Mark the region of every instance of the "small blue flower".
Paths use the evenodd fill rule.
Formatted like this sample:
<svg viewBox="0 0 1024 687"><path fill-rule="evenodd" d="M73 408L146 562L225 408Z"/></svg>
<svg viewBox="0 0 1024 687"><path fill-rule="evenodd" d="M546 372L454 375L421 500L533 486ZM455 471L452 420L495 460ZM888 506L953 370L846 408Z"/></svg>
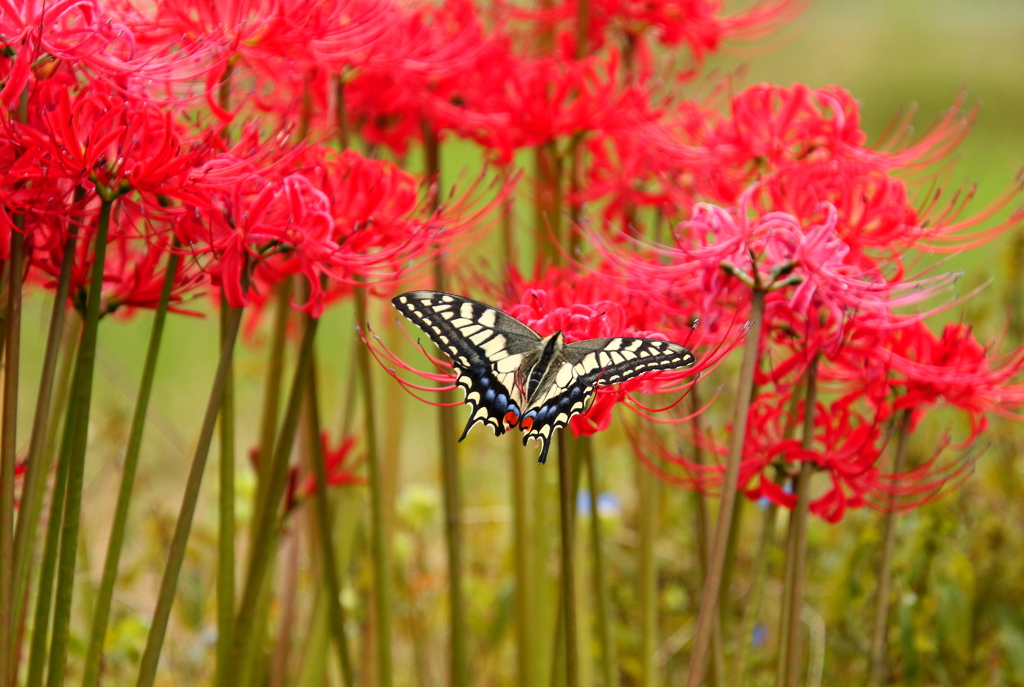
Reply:
<svg viewBox="0 0 1024 687"><path fill-rule="evenodd" d="M590 491L582 489L577 492L577 512L584 515L589 515L590 511ZM599 497L599 504L600 502L600 495Z"/></svg>
<svg viewBox="0 0 1024 687"><path fill-rule="evenodd" d="M621 512L621 503L618 495L613 492L603 492L598 495L597 504L598 512L600 516L605 518L618 516Z"/></svg>
<svg viewBox="0 0 1024 687"><path fill-rule="evenodd" d="M752 644L754 648L762 647L765 643L767 638L767 627L762 623L758 622L753 629L752 634Z"/></svg>

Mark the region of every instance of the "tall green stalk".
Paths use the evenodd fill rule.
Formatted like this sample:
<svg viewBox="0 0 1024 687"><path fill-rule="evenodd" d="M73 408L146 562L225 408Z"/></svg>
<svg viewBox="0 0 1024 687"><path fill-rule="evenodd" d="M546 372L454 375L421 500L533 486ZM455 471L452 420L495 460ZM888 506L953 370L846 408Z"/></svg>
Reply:
<svg viewBox="0 0 1024 687"><path fill-rule="evenodd" d="M869 678L867 684L871 687L876 687L882 683L885 672L885 656L887 643L889 602L895 541L897 514L895 510L891 509L885 514L882 559L880 563L876 601L875 624L871 646ZM897 446L892 462L892 474L899 474L903 469L907 455L909 440L909 426L911 410L907 408L900 419L897 431Z"/></svg>
<svg viewBox="0 0 1024 687"><path fill-rule="evenodd" d="M616 667L615 646L610 617L610 602L604 567L603 539L599 514L598 496L601 492L595 464L592 439L588 436L580 439L582 446L590 493L590 530L596 605L596 620L601 651L600 670L605 687L613 687L618 684Z"/></svg>
<svg viewBox="0 0 1024 687"><path fill-rule="evenodd" d="M322 444L320 438L321 428L315 359L312 364L307 390L309 417L310 446L312 451L312 465L315 481L314 504L327 597L328 623L337 649L340 669L345 687L353 687L355 680L345 629L346 621L344 607L340 604L341 585L332 533L333 529L327 494L327 479Z"/></svg>
<svg viewBox="0 0 1024 687"><path fill-rule="evenodd" d="M17 401L19 376L23 256L24 234L14 230L11 237L7 314L6 350L7 362L4 375L2 433L0 441L0 685L10 685L13 681L13 642L15 631L14 599L15 595L13 558L14 548L14 482L16 457Z"/></svg>
<svg viewBox="0 0 1024 687"><path fill-rule="evenodd" d="M536 586L532 566L534 552L531 545L530 526L528 515L528 487L526 471L527 459L524 452L517 442L509 442L511 475L513 522L513 557L515 569L515 602L517 654L517 684L521 687L529 687L537 673L535 643L537 629L534 594Z"/></svg>
<svg viewBox="0 0 1024 687"><path fill-rule="evenodd" d="M228 367L220 418L220 437L218 515L218 555L216 593L217 603L217 645L216 684L220 687L228 687L232 682L232 677L227 670L227 661L233 635L235 596L235 401L234 368L233 364ZM220 314L220 340L223 347L227 333L230 310L226 298L222 292Z"/></svg>
<svg viewBox="0 0 1024 687"><path fill-rule="evenodd" d="M746 336L743 358L735 400L732 430L714 539L709 550L710 565L705 581L687 679L685 687L697 687L702 684L706 668L707 656L716 617L727 544L736 496L739 470L744 444L764 311L765 292L755 288L752 292L751 326Z"/></svg>
<svg viewBox="0 0 1024 687"><path fill-rule="evenodd" d="M66 412L52 494L44 546L36 592L36 600L26 685L42 685L46 663L47 646L53 597L53 586L59 548L69 466L73 409L70 403L76 392L77 374L72 370L77 361L76 344L71 342L65 363L65 372L71 371L70 384L65 398ZM53 425L59 416L58 411L53 418Z"/></svg>
<svg viewBox="0 0 1024 687"><path fill-rule="evenodd" d="M228 667L236 676L245 665L251 664L252 656L248 654L259 649L250 640L254 637L258 604L276 549L279 522L278 511L288 480L289 459L296 434L304 387L309 378L313 346L318 320L307 317L303 333L295 372L269 472L266 476L269 487L267 496L254 527L253 542L244 589L235 623L235 629Z"/></svg>
<svg viewBox="0 0 1024 687"><path fill-rule="evenodd" d="M654 687L657 683L656 669L657 625L657 574L654 556L654 542L658 505L657 501L658 493L657 488L659 483L647 467L638 461L636 466L637 472L639 535L640 544L638 550L640 621L640 661L641 671L640 686L645 687Z"/></svg>
<svg viewBox="0 0 1024 687"><path fill-rule="evenodd" d="M797 484L797 503L794 512L796 516L795 525L794 563L792 567L792 589L789 600L790 606L788 617L788 636L786 644L786 687L797 687L799 683L802 647L801 624L801 613L803 606L807 548L807 530L811 480L814 466L811 461L806 460L802 462ZM814 421L817 396L817 376L818 354L816 353L807 370L802 442L802 448L806 451L812 447L814 439Z"/></svg>
<svg viewBox="0 0 1024 687"><path fill-rule="evenodd" d="M60 271L53 303L37 397L18 518L14 539L13 586L14 592L13 617L20 628L24 613L29 585L30 553L38 525L47 475L49 471L52 454L46 450L52 424L51 405L53 387L59 355L64 334L64 325L71 274L74 263L77 235L70 231L64 244ZM12 647L14 671L18 663L19 647L15 643ZM75 204L81 201L85 191L80 187L75 190Z"/></svg>
<svg viewBox="0 0 1024 687"><path fill-rule="evenodd" d="M84 479L84 469L99 318L104 266L111 211L116 194L102 191L98 222L93 251L93 260L85 319L79 346L73 397L70 401L68 420L71 424L67 487L60 547L52 638L47 679L47 687L56 687L63 685L68 643Z"/></svg>
<svg viewBox="0 0 1024 687"><path fill-rule="evenodd" d="M450 642L449 669L449 684L453 687L465 687L468 683L464 600L462 578L461 515L459 473L453 408L449 405L454 399L454 391L445 391L440 394L438 409L438 429L441 457L442 479L445 515L445 527L449 582ZM432 180L431 207L436 210L440 204L441 190L440 151L437 136L429 124L424 124L424 137L428 179ZM446 288L446 276L443 258L439 255L434 264L434 288L443 292Z"/></svg>
<svg viewBox="0 0 1024 687"><path fill-rule="evenodd" d="M787 522L785 561L783 580L783 592L780 601L780 611L778 635L779 639L776 672L776 687L785 687L788 656L788 645L791 604L790 602L793 585L794 567L796 555L797 528L795 511L791 510ZM790 484L795 486L795 480L791 479Z"/></svg>
<svg viewBox="0 0 1024 687"><path fill-rule="evenodd" d="M702 587L710 569L709 549L711 538L710 533L710 518L707 497L699 490L693 490L692 495L696 515L694 519L700 574L699 583ZM711 672L709 676L709 686L718 687L724 683L724 664L720 618L720 614L717 610L714 616L714 626L711 639ZM702 425L703 415L700 411L702 407L699 382L694 384L690 391L691 415L691 424L697 437L705 435ZM693 445L693 459L696 465L705 464L703 450L696 441Z"/></svg>
<svg viewBox="0 0 1024 687"><path fill-rule="evenodd" d="M257 460L257 490L254 508L254 522L258 521L269 486L266 477L269 473L277 432L277 428L288 319L291 311L289 303L292 293L292 279L284 279L275 286L275 312L272 330L269 363L261 413L259 446Z"/></svg>
<svg viewBox="0 0 1024 687"><path fill-rule="evenodd" d="M578 639L577 635L575 558L574 554L575 546L574 538L575 486L571 470L571 458L567 446L567 438L564 430L558 433L560 517L561 527L561 563L562 567L561 584L562 607L564 620L566 687L578 687L577 652Z"/></svg>
<svg viewBox="0 0 1024 687"><path fill-rule="evenodd" d="M243 310L242 308L232 308L220 350L218 364L185 489L181 507L173 536L145 649L141 660L139 677L136 683L138 687L152 687L155 676L188 540L206 464L225 390Z"/></svg>
<svg viewBox="0 0 1024 687"><path fill-rule="evenodd" d="M753 566L754 577L747 595L739 628L735 634L736 645L729 677L729 687L740 687L743 683L748 653L755 619L760 609L768 569L767 560L774 547L774 538L778 507L775 503L771 503L764 513L761 532Z"/></svg>
<svg viewBox="0 0 1024 687"><path fill-rule="evenodd" d="M168 308L180 258L177 252L178 244L176 240L167 262L162 289L156 309L136 403L133 415L113 522L91 627L83 678L83 687L93 687L98 685L104 645L114 587L117 577L120 556L122 549L147 412Z"/></svg>
<svg viewBox="0 0 1024 687"><path fill-rule="evenodd" d="M382 476L376 430L374 390L370 355L366 345L360 338L356 343L356 353L364 406L365 435L371 504L371 545L373 564L376 628L378 683L379 687L392 687L391 615L390 546L385 532ZM355 299L357 326L361 329L366 326L367 303L367 292L365 288L356 290Z"/></svg>

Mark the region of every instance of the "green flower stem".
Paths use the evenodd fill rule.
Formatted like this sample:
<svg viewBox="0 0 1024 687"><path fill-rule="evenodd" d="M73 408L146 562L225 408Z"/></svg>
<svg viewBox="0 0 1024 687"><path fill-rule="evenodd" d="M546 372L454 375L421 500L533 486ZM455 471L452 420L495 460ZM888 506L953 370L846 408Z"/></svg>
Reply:
<svg viewBox="0 0 1024 687"><path fill-rule="evenodd" d="M565 658L565 605L558 602L556 612L554 638L551 644L553 648L553 654L550 669L549 684L553 687L562 684L559 679L566 669ZM571 437L567 435L565 440L572 448L572 486L571 493L574 506L576 502L581 475L583 461L575 453L578 449L578 443ZM571 522L575 536L576 508L573 506ZM543 473L543 470L538 469L537 474ZM558 584L563 584L564 580L560 579Z"/></svg>
<svg viewBox="0 0 1024 687"><path fill-rule="evenodd" d="M296 433L303 395L303 388L309 377L313 346L318 320L307 317L301 340L296 368L280 431L278 435L269 472L265 475L269 487L266 500L254 525L253 542L244 589L235 624L235 629L228 668L235 675L252 662L249 652L259 650L250 640L255 636L258 601L276 552L279 519L278 510L288 482L289 458Z"/></svg>
<svg viewBox="0 0 1024 687"><path fill-rule="evenodd" d="M794 566L796 547L796 520L794 511L790 511L787 523L785 562L783 581L783 592L780 601L780 611L778 635L779 639L776 673L776 687L784 687L786 678L789 617L791 606L790 601L793 584ZM795 486L795 480L791 480L790 484Z"/></svg>
<svg viewBox="0 0 1024 687"><path fill-rule="evenodd" d="M795 539L794 550L795 556L792 568L792 590L789 596L788 633L786 644L786 687L798 687L801 665L802 638L801 633L801 612L803 608L807 550L807 531L811 482L814 467L812 462L805 459L802 463L797 483L797 502L795 510ZM818 356L816 353L807 370L802 443L802 449L807 450L812 447L814 439L814 420L817 395L817 376Z"/></svg>
<svg viewBox="0 0 1024 687"><path fill-rule="evenodd" d="M535 222L535 242L538 258L544 258L551 264L560 265L563 258L559 249L562 239L562 161L553 142L539 145L535 150L536 178L539 186Z"/></svg>
<svg viewBox="0 0 1024 687"><path fill-rule="evenodd" d="M99 684L99 677L114 586L116 581L143 434L167 312L180 258L177 249L179 245L176 239L168 259L161 292L155 314L130 431L126 453L122 469L122 477L99 590L97 595L84 668L83 687L94 687Z"/></svg>
<svg viewBox="0 0 1024 687"><path fill-rule="evenodd" d="M870 654L871 660L868 682L869 687L876 687L883 682L885 671L885 658L887 642L889 602L892 574L892 563L894 553L897 513L891 508L884 516L884 526L882 558L879 570L875 622ZM909 440L909 426L911 410L907 408L900 419L897 431L897 446L892 462L892 474L899 474L903 469L907 455Z"/></svg>
<svg viewBox="0 0 1024 687"><path fill-rule="evenodd" d="M341 585L332 533L332 521L328 502L327 481L322 444L320 439L321 427L316 367L314 359L307 388L307 400L309 411L310 446L312 451L312 465L315 481L314 504L324 577L326 588L329 627L338 651L339 666L345 687L353 687L355 680L345 629L346 621L344 608L341 604Z"/></svg>
<svg viewBox="0 0 1024 687"><path fill-rule="evenodd" d="M57 687L63 684L68 645L84 477L84 469L98 328L104 266L111 212L114 200L111 194L103 192L93 250L94 255L84 324L79 346L75 381L67 420L71 425L67 486L60 546L52 638L47 679L47 687Z"/></svg>
<svg viewBox="0 0 1024 687"><path fill-rule="evenodd" d="M371 547L373 563L376 627L378 687L392 687L391 606L390 562L390 545L385 531L382 477L376 430L374 391L370 353L362 340L356 340L357 363L363 395L365 434L371 503ZM355 302L357 325L361 330L366 324L368 290L361 288L356 291Z"/></svg>
<svg viewBox="0 0 1024 687"><path fill-rule="evenodd" d="M638 461L636 466L637 472L639 536L638 558L640 619L640 656L641 676L639 684L643 687L654 687L657 682L656 652L657 644L657 601L656 597L657 575L654 553L654 543L658 505L657 480L647 467Z"/></svg>
<svg viewBox="0 0 1024 687"><path fill-rule="evenodd" d="M51 454L45 450L52 426L51 411L52 392L63 335L71 273L74 263L77 235L70 233L64 243L61 266L53 303L30 440L18 519L14 540L13 584L14 594L14 617L20 624L26 606L31 557L29 552L34 541L45 489L46 476L49 471ZM84 198L84 190L80 187L75 190L75 205ZM18 648L15 644L12 659L17 665Z"/></svg>
<svg viewBox="0 0 1024 687"><path fill-rule="evenodd" d="M695 531L701 575L700 584L703 585L709 571L710 521L707 497L699 490L693 490L692 496L696 513L695 521ZM712 631L711 644L711 672L708 683L715 686L722 685L724 681L724 658L723 658L720 614L716 611L714 619L715 626ZM703 415L700 411L702 404L699 384L695 382L690 393L692 419L691 423L697 436L705 435L702 425ZM704 465L704 453L698 443L693 444L694 463L698 465Z"/></svg>
<svg viewBox="0 0 1024 687"><path fill-rule="evenodd" d="M714 537L709 552L709 567L705 581L687 679L685 687L697 687L703 683L708 651L714 629L728 538L733 514L741 456L743 451L755 369L757 362L765 295L763 291L755 289L752 293L751 326L746 336L743 359L735 400L733 426L722 489L721 501Z"/></svg>
<svg viewBox="0 0 1024 687"><path fill-rule="evenodd" d="M461 505L458 460L453 408L448 406L454 399L454 393L450 391L441 392L438 420L445 516L445 524L449 577L450 643L450 684L454 687L465 687L468 683L466 655L466 641L464 599L462 578L461 527ZM435 266L435 283L439 291L445 289L444 267L439 259Z"/></svg>
<svg viewBox="0 0 1024 687"><path fill-rule="evenodd" d="M517 684L521 687L528 687L537 673L536 656L534 645L537 628L534 600L535 585L532 568L533 554L528 516L526 457L522 448L517 442L510 442L510 452L512 495L515 580L515 601L517 653Z"/></svg>
<svg viewBox="0 0 1024 687"><path fill-rule="evenodd" d="M233 308L230 313L220 351L218 364L190 470L181 507L172 540L146 645L141 661L139 677L136 683L138 687L152 687L154 680L182 565L208 456L224 395L242 314L242 308Z"/></svg>
<svg viewBox="0 0 1024 687"><path fill-rule="evenodd" d="M760 609L768 568L768 558L774 547L775 529L778 507L775 503L771 503L765 511L754 564L754 578L745 602L740 625L736 633L736 651L734 655L729 680L729 687L740 687L743 683L747 656L749 649L754 622Z"/></svg>
<svg viewBox="0 0 1024 687"><path fill-rule="evenodd" d="M337 139L340 151L348 148L350 144L350 139L345 111L346 113L345 105L346 101L345 94L345 78L343 74L339 73L335 78L336 123L337 127Z"/></svg>
<svg viewBox="0 0 1024 687"><path fill-rule="evenodd" d="M462 572L461 521L461 505L456 435L454 423L454 409L448 405L454 401L456 395L451 391L443 391L439 397L438 423L445 518L445 528L449 583L449 615L450 633L449 684L453 687L466 687L468 680L466 653L466 632ZM432 181L430 202L434 210L439 209L442 190L439 141L433 129L426 122L423 127L428 179ZM435 290L446 291L446 275L443 257L439 255L434 262L434 280Z"/></svg>
<svg viewBox="0 0 1024 687"><path fill-rule="evenodd" d="M266 477L269 473L276 437L284 362L287 326L291 308L289 303L292 293L292 279L284 279L275 286L275 308L266 385L264 392L261 416L259 446L257 460L257 489L252 522L258 522L269 485ZM251 541L250 548L255 543Z"/></svg>
<svg viewBox="0 0 1024 687"><path fill-rule="evenodd" d="M3 398L2 441L0 439L0 685L10 685L13 681L13 642L15 631L13 562L14 540L14 483L16 456L17 402L19 375L23 256L24 234L14 230L11 237L9 282L8 286L6 348L7 363L4 377ZM14 217L18 225L20 217Z"/></svg>
<svg viewBox="0 0 1024 687"><path fill-rule="evenodd" d="M540 633L546 632L550 622L556 621L555 625L560 629L562 606L552 599L553 589L548 568L551 552L551 527L549 510L551 493L550 470L533 468L533 485L531 548L533 552L532 559L532 579L536 583L530 591L534 627L540 628L533 642L534 655L532 660L537 672L531 676L530 685L540 685L544 679L550 679L555 671L555 657L561 630L555 635L556 642L543 641ZM523 451L529 455L533 452Z"/></svg>
<svg viewBox="0 0 1024 687"><path fill-rule="evenodd" d="M46 663L47 643L53 595L53 586L59 548L67 481L72 427L70 399L74 397L76 375L72 369L77 357L73 338L65 355L63 401L67 415L64 424L52 495L37 589L27 680L26 685L42 685ZM54 434L61 409L55 409L51 422L50 440L47 445L48 451L52 451ZM40 483L45 487L45 479Z"/></svg>
<svg viewBox="0 0 1024 687"><path fill-rule="evenodd" d="M234 368L232 363L228 368L220 417L219 491L218 496L218 555L216 588L217 610L217 639L216 686L227 687L232 684L233 678L226 669L233 633L235 606L235 403ZM222 292L220 314L220 339L223 346L227 333L230 308Z"/></svg>
<svg viewBox="0 0 1024 687"><path fill-rule="evenodd" d="M610 618L610 599L604 571L603 537L598 506L598 496L601 492L595 465L592 437L586 436L580 438L590 491L590 528L595 594L596 619L601 652L600 671L605 687L612 687L618 684L614 640Z"/></svg>
<svg viewBox="0 0 1024 687"><path fill-rule="evenodd" d="M575 484L571 472L571 458L568 451L565 430L558 433L559 464L559 486L562 553L561 557L562 571L561 592L565 634L565 663L567 687L578 687L577 652L577 631L574 541Z"/></svg>

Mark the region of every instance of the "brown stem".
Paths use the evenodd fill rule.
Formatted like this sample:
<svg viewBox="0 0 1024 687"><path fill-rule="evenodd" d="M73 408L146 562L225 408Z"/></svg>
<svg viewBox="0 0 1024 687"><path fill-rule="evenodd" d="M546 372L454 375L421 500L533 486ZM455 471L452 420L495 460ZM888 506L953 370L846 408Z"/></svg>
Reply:
<svg viewBox="0 0 1024 687"><path fill-rule="evenodd" d="M885 660L890 591L892 575L892 562L894 553L897 513L893 508L885 514L882 559L880 566L876 602L875 626L871 646L871 661L868 682L869 687L876 687L881 684L885 673ZM895 475L901 472L906 460L910 433L908 427L911 409L905 410L898 427L897 447L892 462L892 473Z"/></svg>
<svg viewBox="0 0 1024 687"><path fill-rule="evenodd" d="M710 550L710 567L705 581L687 679L685 687L697 687L702 684L706 668L707 656L714 627L728 538L736 496L740 462L743 450L755 370L757 363L760 336L764 311L765 293L755 289L752 293L751 326L747 333L739 381L736 394L731 437L715 534Z"/></svg>

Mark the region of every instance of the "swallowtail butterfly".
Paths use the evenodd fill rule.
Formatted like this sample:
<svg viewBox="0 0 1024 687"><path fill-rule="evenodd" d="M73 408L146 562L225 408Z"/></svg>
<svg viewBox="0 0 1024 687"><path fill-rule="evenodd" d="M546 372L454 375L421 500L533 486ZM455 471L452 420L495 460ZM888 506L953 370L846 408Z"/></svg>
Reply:
<svg viewBox="0 0 1024 687"><path fill-rule="evenodd" d="M691 365L696 361L689 349L675 343L653 339L620 337L585 340L566 344L561 331L545 337L511 316L485 304L455 295L437 291L412 291L395 296L391 301L399 312L424 331L451 360L470 411L470 417L459 441L465 438L473 426L481 422L490 425L497 437L517 426L524 432L523 445L531 439L541 440L542 447L538 462L545 463L553 431L565 426L571 418L587 409L598 386L623 382L650 371L680 369Z"/></svg>

